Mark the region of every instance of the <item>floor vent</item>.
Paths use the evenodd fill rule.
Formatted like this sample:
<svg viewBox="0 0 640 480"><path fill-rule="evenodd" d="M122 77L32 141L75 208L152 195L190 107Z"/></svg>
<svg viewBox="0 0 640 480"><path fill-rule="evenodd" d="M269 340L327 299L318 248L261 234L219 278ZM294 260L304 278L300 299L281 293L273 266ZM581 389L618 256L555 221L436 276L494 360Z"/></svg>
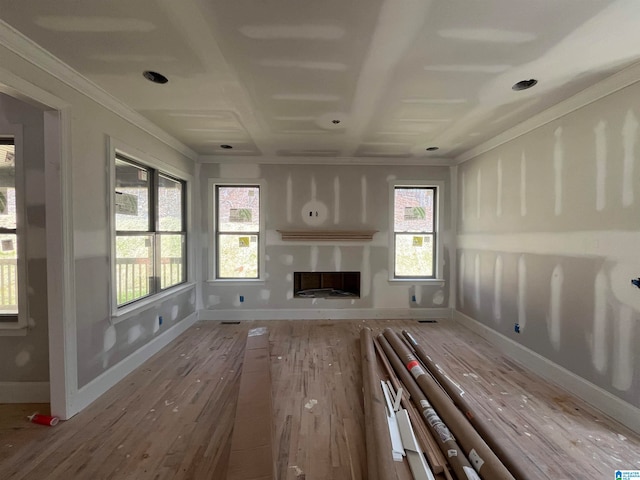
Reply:
<svg viewBox="0 0 640 480"><path fill-rule="evenodd" d="M240 321L221 321L221 325L237 325L241 323Z"/></svg>
<svg viewBox="0 0 640 480"><path fill-rule="evenodd" d="M437 323L437 320L418 320L418 323Z"/></svg>

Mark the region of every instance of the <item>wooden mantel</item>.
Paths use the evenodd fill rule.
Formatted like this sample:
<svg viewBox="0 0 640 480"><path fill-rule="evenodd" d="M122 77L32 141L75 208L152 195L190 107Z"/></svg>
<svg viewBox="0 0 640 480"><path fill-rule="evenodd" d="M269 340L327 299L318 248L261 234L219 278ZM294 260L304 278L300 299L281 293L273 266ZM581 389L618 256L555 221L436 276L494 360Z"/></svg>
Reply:
<svg viewBox="0 0 640 480"><path fill-rule="evenodd" d="M377 230L277 230L281 235L282 240L289 241L371 241Z"/></svg>

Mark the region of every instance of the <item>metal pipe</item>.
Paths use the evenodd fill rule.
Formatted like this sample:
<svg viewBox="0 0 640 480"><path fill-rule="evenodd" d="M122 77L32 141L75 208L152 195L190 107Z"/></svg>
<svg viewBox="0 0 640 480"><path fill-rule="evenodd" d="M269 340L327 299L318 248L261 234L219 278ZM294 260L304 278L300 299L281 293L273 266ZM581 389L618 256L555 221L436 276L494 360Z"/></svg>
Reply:
<svg viewBox="0 0 640 480"><path fill-rule="evenodd" d="M447 459L456 477L460 480L477 480L478 476L452 434L437 414L416 382L406 369L402 361L385 337L380 335L378 339L389 361L400 379L411 395L411 399L422 414L426 424L436 441L440 449Z"/></svg>
<svg viewBox="0 0 640 480"><path fill-rule="evenodd" d="M509 470L517 480L528 480L528 476L520 465L513 457L495 437L485 422L479 417L475 415L472 408L466 400L464 390L448 376L440 366L434 362L424 349L409 332L403 329L402 333L412 346L417 356L437 381L447 393L454 403L465 416L476 430L483 438L489 447L493 450L496 455Z"/></svg>
<svg viewBox="0 0 640 480"><path fill-rule="evenodd" d="M360 340L362 368L366 443L368 479L375 480L391 480L397 478L392 452L391 442L385 410L385 405L382 395L382 391L377 372L377 361L374 349L372 332L370 328L366 327L360 331Z"/></svg>
<svg viewBox="0 0 640 480"><path fill-rule="evenodd" d="M431 376L422 367L416 358L395 332L387 327L384 331L384 335L396 352L405 366L410 372L437 412L454 434L474 467L483 479L490 480L515 480L511 474L481 437L466 420L464 416L455 406L451 400Z"/></svg>

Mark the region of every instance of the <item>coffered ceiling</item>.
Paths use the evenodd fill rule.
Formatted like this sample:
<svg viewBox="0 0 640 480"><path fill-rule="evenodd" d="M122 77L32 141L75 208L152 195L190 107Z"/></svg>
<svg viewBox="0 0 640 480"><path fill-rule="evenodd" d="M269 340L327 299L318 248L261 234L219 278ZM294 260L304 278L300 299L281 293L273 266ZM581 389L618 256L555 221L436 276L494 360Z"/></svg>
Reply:
<svg viewBox="0 0 640 480"><path fill-rule="evenodd" d="M50 0L0 0L1 19L201 155L277 158L351 157L400 158L453 158L535 114L640 60L640 0L627 0L112 0L108 1ZM168 78L167 84L150 83L142 72L155 70ZM529 90L513 91L514 83L535 78L539 83Z"/></svg>

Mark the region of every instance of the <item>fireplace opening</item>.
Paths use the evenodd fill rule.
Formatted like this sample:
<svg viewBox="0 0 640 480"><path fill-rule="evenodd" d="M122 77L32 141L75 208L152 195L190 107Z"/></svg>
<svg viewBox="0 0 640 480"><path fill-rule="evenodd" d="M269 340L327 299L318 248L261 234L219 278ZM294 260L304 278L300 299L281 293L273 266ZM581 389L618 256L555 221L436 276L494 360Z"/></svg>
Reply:
<svg viewBox="0 0 640 480"><path fill-rule="evenodd" d="M345 298L347 299L360 298L360 272L294 272L294 298Z"/></svg>

